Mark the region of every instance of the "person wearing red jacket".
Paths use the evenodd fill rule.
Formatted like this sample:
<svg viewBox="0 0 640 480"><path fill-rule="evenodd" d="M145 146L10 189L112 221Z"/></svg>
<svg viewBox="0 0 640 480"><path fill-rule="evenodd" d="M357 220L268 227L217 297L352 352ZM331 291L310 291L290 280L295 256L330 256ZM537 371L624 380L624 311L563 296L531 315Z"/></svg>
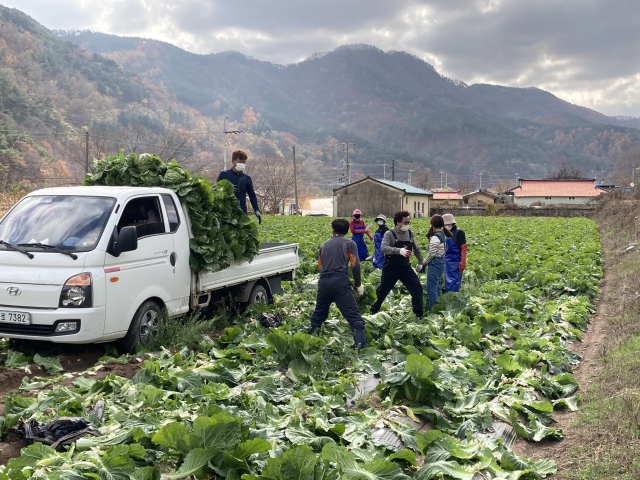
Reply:
<svg viewBox="0 0 640 480"><path fill-rule="evenodd" d="M357 208L353 213L353 218L349 224L350 231L352 235L351 239L354 241L358 249L359 260L362 261L366 260L369 255L367 246L364 240L364 233L368 236L370 240L374 240L362 218L362 212Z"/></svg>
<svg viewBox="0 0 640 480"><path fill-rule="evenodd" d="M463 272L466 267L467 246L465 232L457 227L453 214L444 214L443 219L445 224L445 228L451 232L452 236L446 240L447 244L446 252L444 256L445 262L445 292L459 292L460 290Z"/></svg>

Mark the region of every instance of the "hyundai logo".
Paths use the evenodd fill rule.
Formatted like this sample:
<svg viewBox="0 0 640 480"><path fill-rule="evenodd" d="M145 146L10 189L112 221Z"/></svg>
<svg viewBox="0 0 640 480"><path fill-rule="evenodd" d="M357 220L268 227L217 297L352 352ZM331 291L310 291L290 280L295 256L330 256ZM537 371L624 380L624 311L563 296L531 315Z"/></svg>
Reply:
<svg viewBox="0 0 640 480"><path fill-rule="evenodd" d="M14 296L18 296L23 292L17 287L9 287L5 290L7 291L9 295Z"/></svg>

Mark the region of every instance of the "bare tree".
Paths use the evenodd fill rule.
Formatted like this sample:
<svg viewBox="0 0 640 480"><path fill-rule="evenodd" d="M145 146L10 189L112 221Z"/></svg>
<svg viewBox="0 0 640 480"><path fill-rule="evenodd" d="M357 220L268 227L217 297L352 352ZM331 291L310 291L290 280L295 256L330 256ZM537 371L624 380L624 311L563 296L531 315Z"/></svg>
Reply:
<svg viewBox="0 0 640 480"><path fill-rule="evenodd" d="M502 193L514 187L514 183L506 180L499 180L492 188L493 191L497 193Z"/></svg>
<svg viewBox="0 0 640 480"><path fill-rule="evenodd" d="M465 195L476 190L476 186L474 182L472 180L467 178L468 179L458 179L457 184L457 189L462 193L460 194Z"/></svg>
<svg viewBox="0 0 640 480"><path fill-rule="evenodd" d="M249 164L250 170L259 204L261 208L271 213L275 213L279 211L279 207L286 200L291 198L294 193L294 178L293 165L291 159L285 156L277 156L273 155L257 157ZM298 168L298 174L300 175L302 168Z"/></svg>
<svg viewBox="0 0 640 480"><path fill-rule="evenodd" d="M572 165L566 161L564 161L557 172L553 172L546 178L551 179L557 179L561 180L574 179L578 179L582 178L582 172L577 168Z"/></svg>
<svg viewBox="0 0 640 480"><path fill-rule="evenodd" d="M186 134L182 131L168 128L159 133L154 132L143 126L135 126L111 130L100 130L90 131L89 142L89 172L95 172L93 160L116 154L122 149L125 155L132 153L154 153L167 162L175 159L182 162L193 156L195 152L192 135ZM83 133L70 141L70 161L74 176L83 177L86 159L86 141L85 134Z"/></svg>
<svg viewBox="0 0 640 480"><path fill-rule="evenodd" d="M435 185L433 181L431 169L427 168L419 173L414 177L412 181L413 185L424 190L428 190L433 189Z"/></svg>

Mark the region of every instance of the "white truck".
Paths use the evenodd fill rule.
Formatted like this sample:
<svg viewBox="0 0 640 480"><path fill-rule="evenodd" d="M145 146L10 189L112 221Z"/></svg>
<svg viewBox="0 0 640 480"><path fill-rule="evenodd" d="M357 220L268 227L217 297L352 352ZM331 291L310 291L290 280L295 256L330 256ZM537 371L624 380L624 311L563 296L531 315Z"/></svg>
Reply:
<svg viewBox="0 0 640 480"><path fill-rule="evenodd" d="M189 218L175 193L163 188L91 186L41 189L28 194L0 220L0 336L19 339L47 341L61 343L97 343L120 339L127 349L138 343L145 344L159 331L164 310L169 318L230 298L240 303L268 302L281 288L281 280L293 280L299 264L298 244L262 243L258 254L252 262L240 261L221 271L194 273L189 265L191 231Z"/></svg>

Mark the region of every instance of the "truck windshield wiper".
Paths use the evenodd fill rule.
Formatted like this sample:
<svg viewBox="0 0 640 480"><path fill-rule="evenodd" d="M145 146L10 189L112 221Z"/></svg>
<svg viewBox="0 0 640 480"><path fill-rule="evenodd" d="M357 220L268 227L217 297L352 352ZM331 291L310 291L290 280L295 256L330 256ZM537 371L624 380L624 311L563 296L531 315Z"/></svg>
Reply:
<svg viewBox="0 0 640 480"><path fill-rule="evenodd" d="M22 253L26 255L31 259L35 257L30 253L20 249L9 243L2 240L0 240L0 245L4 245L7 249L8 250L16 251L20 253Z"/></svg>
<svg viewBox="0 0 640 480"><path fill-rule="evenodd" d="M23 247L34 247L41 248L45 250L70 256L73 260L76 260L78 256L70 252L64 251L50 245L39 243L28 243L26 244L18 244L18 246Z"/></svg>

